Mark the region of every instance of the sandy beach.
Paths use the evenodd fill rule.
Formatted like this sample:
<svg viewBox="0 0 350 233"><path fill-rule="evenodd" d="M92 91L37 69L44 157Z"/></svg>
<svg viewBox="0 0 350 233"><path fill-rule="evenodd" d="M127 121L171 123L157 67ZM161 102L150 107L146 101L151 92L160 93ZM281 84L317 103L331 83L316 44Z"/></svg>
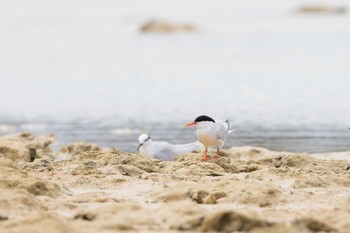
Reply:
<svg viewBox="0 0 350 233"><path fill-rule="evenodd" d="M88 1L84 0L36 1L2 1L0 11L0 233L29 233L196 232L312 233L321 232L350 233L350 106L350 45L350 1L261 0L241 1L224 0L219 2L207 0ZM213 159L201 161L203 150L179 155L172 162L146 158L136 153L139 135L147 132L154 142L164 141L174 144L185 144L201 140L194 128L183 126L204 114L217 122L227 118L230 122L224 130L208 130L214 145L221 147L222 139L226 140L219 160L214 159L216 147L211 152ZM238 130L226 137L225 132L230 129Z"/></svg>
<svg viewBox="0 0 350 233"><path fill-rule="evenodd" d="M235 147L223 151L221 160L200 161L202 152L180 155L173 161L150 160L135 154L120 152L116 149L103 149L96 145L76 143L54 152L49 148L54 139L53 135L36 137L28 133L0 137L0 232L114 232L118 231L139 232L339 232L350 232L350 152L321 154L299 154L284 152L274 152L263 148Z"/></svg>

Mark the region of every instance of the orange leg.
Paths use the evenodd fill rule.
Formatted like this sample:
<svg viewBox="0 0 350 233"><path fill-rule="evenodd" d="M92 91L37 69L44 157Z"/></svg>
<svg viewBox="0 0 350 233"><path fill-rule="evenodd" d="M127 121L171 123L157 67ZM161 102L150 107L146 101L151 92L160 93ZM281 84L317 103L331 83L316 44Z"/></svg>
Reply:
<svg viewBox="0 0 350 233"><path fill-rule="evenodd" d="M220 153L219 155L220 150L218 146L215 159L217 160L220 159Z"/></svg>
<svg viewBox="0 0 350 233"><path fill-rule="evenodd" d="M207 147L206 146L204 153L203 152L203 156L202 160L205 161L209 160Z"/></svg>

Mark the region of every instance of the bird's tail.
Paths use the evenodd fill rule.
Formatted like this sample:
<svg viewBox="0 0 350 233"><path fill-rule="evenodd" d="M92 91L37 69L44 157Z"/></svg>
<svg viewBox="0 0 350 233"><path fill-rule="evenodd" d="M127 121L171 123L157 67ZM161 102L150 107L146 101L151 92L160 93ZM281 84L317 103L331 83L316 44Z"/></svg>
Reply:
<svg viewBox="0 0 350 233"><path fill-rule="evenodd" d="M226 134L229 134L237 130L238 129L231 129L233 130L228 130L228 133Z"/></svg>
<svg viewBox="0 0 350 233"><path fill-rule="evenodd" d="M227 134L229 134L237 130L235 129L230 130L230 125L229 120L230 119L226 118L223 120L223 124L225 125L227 132Z"/></svg>

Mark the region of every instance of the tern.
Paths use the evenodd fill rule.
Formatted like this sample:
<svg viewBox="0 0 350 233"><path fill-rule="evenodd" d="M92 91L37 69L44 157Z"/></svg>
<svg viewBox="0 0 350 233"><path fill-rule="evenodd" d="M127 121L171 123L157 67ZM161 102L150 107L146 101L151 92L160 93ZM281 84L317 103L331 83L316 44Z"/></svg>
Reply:
<svg viewBox="0 0 350 233"><path fill-rule="evenodd" d="M208 153L208 146L212 146L217 148L216 157L214 158L218 159L220 150L223 146L225 142L227 134L228 134L234 131L229 129L229 121L227 118L221 121L216 122L211 118L202 114L201 116L197 117L194 121L187 124L185 126L197 126L197 137L200 142L205 146L205 149L202 160L209 160Z"/></svg>
<svg viewBox="0 0 350 233"><path fill-rule="evenodd" d="M149 135L144 133L140 135L138 139L139 141L139 145L137 149L141 152L139 153L144 156L149 158L153 158L165 160L173 160L173 159L176 155L185 153L189 153L202 148L204 146L198 141L196 141L192 143L184 144L171 144L167 142L163 142L153 141Z"/></svg>

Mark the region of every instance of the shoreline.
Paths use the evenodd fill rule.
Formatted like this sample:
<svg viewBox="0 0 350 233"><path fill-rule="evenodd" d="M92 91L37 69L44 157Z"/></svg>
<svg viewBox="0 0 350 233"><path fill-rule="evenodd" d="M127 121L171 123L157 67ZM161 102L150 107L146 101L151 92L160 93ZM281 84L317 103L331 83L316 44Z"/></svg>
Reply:
<svg viewBox="0 0 350 233"><path fill-rule="evenodd" d="M0 136L28 131L36 135L51 133L56 136L56 140L50 147L56 151L65 146L80 141L97 144L102 147L116 147L123 151L135 153L138 145L137 140L140 134L145 133L152 135L152 138L157 141L166 141L173 144L182 144L191 142L197 140L194 130L182 127L186 120L173 122L167 121L159 128L159 122L143 122L135 120L133 122L121 120L122 121L102 118L101 121L107 121L102 124L95 120L91 120L63 122L55 121L49 122L44 120L31 122L29 121L6 123L0 124ZM350 151L349 136L349 131L347 127L338 125L315 125L311 126L299 125L276 125L272 126L252 124L237 122L233 120L232 127L238 130L227 137L224 148L226 150L234 146L246 146L261 147L276 151L285 151L299 153L322 153Z"/></svg>
<svg viewBox="0 0 350 233"><path fill-rule="evenodd" d="M106 150L96 145L77 143L61 149L61 153L71 153L71 160L54 161L57 154L51 150L50 145L55 139L51 136L36 137L30 134L18 134L0 137L0 232L45 232L49 227L51 232L113 232L117 231L140 232L178 232L182 231L197 232L319 232L348 232L350 212L350 152L313 154L270 151L264 148L244 147L236 147L224 150L220 160L201 161L201 152L180 155L173 161L149 160L137 154L120 152L116 149ZM35 148L35 158L33 161L29 148Z"/></svg>

